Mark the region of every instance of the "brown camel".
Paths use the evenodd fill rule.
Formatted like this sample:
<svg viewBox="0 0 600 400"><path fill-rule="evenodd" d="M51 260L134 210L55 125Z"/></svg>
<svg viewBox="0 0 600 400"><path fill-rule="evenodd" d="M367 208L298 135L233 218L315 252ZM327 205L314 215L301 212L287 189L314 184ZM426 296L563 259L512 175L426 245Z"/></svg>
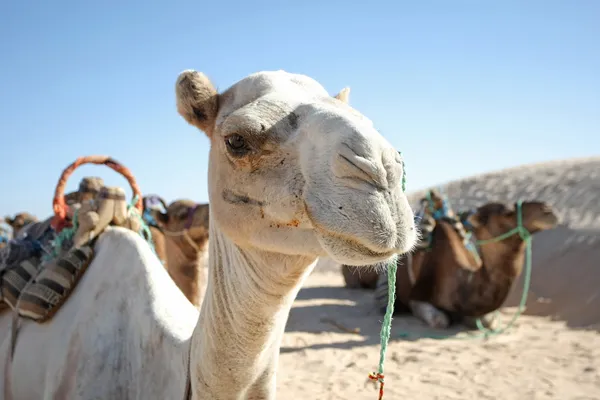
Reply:
<svg viewBox="0 0 600 400"><path fill-rule="evenodd" d="M154 207L148 209L156 224L149 223L153 241L157 255L163 262L172 279L192 304L199 308L201 304L206 284L206 264L208 253L209 204L198 204L190 200L179 200L172 202L166 209L165 213ZM165 205L165 201L155 195L159 202ZM147 201L144 206L149 206Z"/></svg>
<svg viewBox="0 0 600 400"><path fill-rule="evenodd" d="M481 318L484 326L491 327L493 320L489 314L502 306L515 280L522 272L526 247L524 240L516 233L502 240L487 242L479 246L480 261L466 248L459 232L452 225L456 223L443 218L438 220L431 234L430 251L421 251L398 258L395 311L409 311L432 327L443 328L454 322L462 322L472 328L477 318ZM466 218L477 241L493 239L516 228L518 224L519 212L522 217L522 226L531 234L554 228L558 222L558 217L549 205L543 202L532 201L510 206L499 203L491 203L481 206ZM388 300L383 294L387 292L387 277L382 273L376 292L377 301L383 309Z"/></svg>
<svg viewBox="0 0 600 400"><path fill-rule="evenodd" d="M8 216L4 217L5 222L9 224L13 229L13 237L17 237L21 229L25 226L33 222L37 222L38 220L36 216L26 212L22 212L17 214L12 218Z"/></svg>

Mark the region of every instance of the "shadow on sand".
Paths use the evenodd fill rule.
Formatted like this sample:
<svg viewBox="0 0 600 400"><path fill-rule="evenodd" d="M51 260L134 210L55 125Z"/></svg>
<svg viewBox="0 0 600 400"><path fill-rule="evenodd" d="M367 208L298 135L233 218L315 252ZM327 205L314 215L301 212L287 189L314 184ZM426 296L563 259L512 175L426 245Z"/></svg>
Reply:
<svg viewBox="0 0 600 400"><path fill-rule="evenodd" d="M286 327L286 332L290 333L297 332L320 334L328 332L346 334L349 338L342 342L307 345L299 342L297 346L282 346L281 353L291 353L309 349L318 349L329 348L346 349L380 344L380 332L383 319L383 315L376 307L373 300L373 291L340 287L322 286L324 287L310 287L302 289L297 296L297 300L342 300L349 304L293 305ZM421 339L447 339L465 331L464 327L459 326L444 330L431 329L422 322L409 314L395 316L392 323L392 332L390 341L404 340L409 341L417 341Z"/></svg>

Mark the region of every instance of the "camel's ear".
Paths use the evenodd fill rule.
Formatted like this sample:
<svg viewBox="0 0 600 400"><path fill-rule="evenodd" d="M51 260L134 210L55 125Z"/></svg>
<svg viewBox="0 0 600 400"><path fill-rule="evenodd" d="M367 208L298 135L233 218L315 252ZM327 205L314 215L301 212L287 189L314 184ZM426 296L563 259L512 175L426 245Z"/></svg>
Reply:
<svg viewBox="0 0 600 400"><path fill-rule="evenodd" d="M347 104L349 104L349 99L350 89L349 87L345 87L336 95L334 97L339 100Z"/></svg>
<svg viewBox="0 0 600 400"><path fill-rule="evenodd" d="M186 70L181 73L178 78L176 84L176 94L177 108L180 115L189 123L197 127L206 133L211 138L213 131L218 111L219 104L218 93L214 86L206 76L199 72L191 70Z"/></svg>
<svg viewBox="0 0 600 400"><path fill-rule="evenodd" d="M478 211L472 213L466 218L466 222L472 226L472 227L477 228L483 225Z"/></svg>

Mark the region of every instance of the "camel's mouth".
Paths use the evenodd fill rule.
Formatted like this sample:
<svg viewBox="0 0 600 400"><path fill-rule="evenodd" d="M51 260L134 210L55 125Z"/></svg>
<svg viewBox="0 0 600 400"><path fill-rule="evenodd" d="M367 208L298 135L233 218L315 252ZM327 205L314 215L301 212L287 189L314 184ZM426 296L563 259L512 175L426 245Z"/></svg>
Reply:
<svg viewBox="0 0 600 400"><path fill-rule="evenodd" d="M362 244L355 240L338 236L322 229L316 228L317 237L321 245L330 258L341 264L356 266L371 266L378 263L385 262L399 254L397 249L391 249L388 251L376 251Z"/></svg>
<svg viewBox="0 0 600 400"><path fill-rule="evenodd" d="M367 266L387 261L398 254L408 251L410 248L404 250L404 245L401 249L395 248L373 248L373 246L369 246L360 238L350 234L345 234L331 230L328 225L317 220L311 211L307 203L304 201L305 212L308 219L312 225L318 240L324 250L330 258L342 264L354 266ZM409 244L412 249L413 243L408 240ZM403 235L399 231L398 235Z"/></svg>
<svg viewBox="0 0 600 400"><path fill-rule="evenodd" d="M559 223L559 217L551 210L543 210L541 216L535 220L534 224L538 230L546 230L555 228Z"/></svg>

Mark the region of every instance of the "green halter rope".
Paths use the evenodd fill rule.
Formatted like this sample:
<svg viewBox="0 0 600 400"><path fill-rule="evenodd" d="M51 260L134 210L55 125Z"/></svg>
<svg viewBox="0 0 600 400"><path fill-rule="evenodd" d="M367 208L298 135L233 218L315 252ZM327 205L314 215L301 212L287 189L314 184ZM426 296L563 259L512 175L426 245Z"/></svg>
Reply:
<svg viewBox="0 0 600 400"><path fill-rule="evenodd" d="M481 246L486 244L499 242L517 234L519 235L526 245L526 252L525 269L524 284L520 303L517 311L509 322L504 328L496 329L489 329L484 327L479 318L476 321L477 328L486 336L501 334L511 327L524 310L526 303L531 281L532 257L532 252L531 245L532 235L523 225L522 201L520 199L517 203L517 227L501 235L491 239L483 240L478 240L476 243Z"/></svg>
<svg viewBox="0 0 600 400"><path fill-rule="evenodd" d="M392 316L394 311L396 279L397 263L397 257L393 257L388 264L388 303L381 330L380 337L380 345L381 343L380 355L378 367L378 372L373 372L368 376L371 380L379 382L379 400L383 399L384 387L384 367L385 357L391 333L391 328ZM404 159L402 158L402 191L406 192L406 173ZM402 157L402 153L398 152L400 155Z"/></svg>

